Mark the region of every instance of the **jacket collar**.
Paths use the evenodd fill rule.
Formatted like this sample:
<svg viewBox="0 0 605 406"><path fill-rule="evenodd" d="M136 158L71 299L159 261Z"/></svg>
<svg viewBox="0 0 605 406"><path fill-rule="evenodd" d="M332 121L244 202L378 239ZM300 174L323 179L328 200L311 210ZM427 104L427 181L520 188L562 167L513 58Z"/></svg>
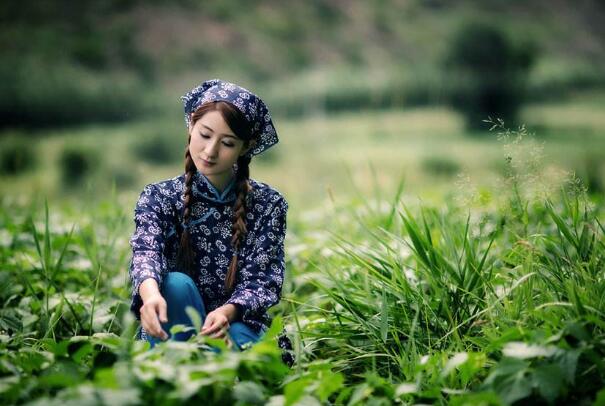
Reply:
<svg viewBox="0 0 605 406"><path fill-rule="evenodd" d="M232 202L236 199L235 180L235 176L232 177L230 181L222 192L217 189L203 173L198 170L194 173L192 187L193 194L204 197L204 198L217 203L225 203Z"/></svg>

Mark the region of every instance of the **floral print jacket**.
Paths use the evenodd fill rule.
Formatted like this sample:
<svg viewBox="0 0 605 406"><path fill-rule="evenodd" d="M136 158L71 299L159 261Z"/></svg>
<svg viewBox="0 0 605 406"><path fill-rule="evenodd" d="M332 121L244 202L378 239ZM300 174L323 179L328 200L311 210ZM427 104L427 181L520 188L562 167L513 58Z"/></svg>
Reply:
<svg viewBox="0 0 605 406"><path fill-rule="evenodd" d="M238 259L238 268L235 286L230 294L225 290L224 283L229 263L233 255L231 243L233 211L232 206L236 198L235 179L220 192L213 186L205 175L196 170L193 178L192 189L191 214L189 225L196 265L196 272L193 277L208 313L226 303L235 304L238 308L241 320L257 333L265 332L272 321L266 310L280 301L285 268L284 249L288 203L278 191L267 184L250 179L251 189L247 195L246 234L240 245ZM168 272L177 271L176 262L179 241L177 229L181 225L185 173L171 179L146 185L137 202L134 212L135 231L130 239L132 251L129 273L132 283L132 296L131 309L139 319L142 300L138 292L140 284L147 278L154 278L161 288L163 278ZM283 334L279 341L282 349L291 349L291 344Z"/></svg>

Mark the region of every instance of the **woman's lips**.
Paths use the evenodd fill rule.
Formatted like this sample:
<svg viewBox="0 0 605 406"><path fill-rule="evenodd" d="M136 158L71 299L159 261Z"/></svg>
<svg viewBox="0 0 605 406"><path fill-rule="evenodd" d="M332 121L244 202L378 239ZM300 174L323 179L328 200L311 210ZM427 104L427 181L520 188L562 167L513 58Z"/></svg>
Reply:
<svg viewBox="0 0 605 406"><path fill-rule="evenodd" d="M209 162L203 159L202 160L203 164L206 166L211 166L215 164L214 162Z"/></svg>

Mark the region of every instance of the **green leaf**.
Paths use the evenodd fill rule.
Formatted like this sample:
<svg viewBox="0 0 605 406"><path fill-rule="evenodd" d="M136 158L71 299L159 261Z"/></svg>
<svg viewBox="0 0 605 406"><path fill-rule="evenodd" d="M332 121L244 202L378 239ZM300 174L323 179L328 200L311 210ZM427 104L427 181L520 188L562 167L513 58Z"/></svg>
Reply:
<svg viewBox="0 0 605 406"><path fill-rule="evenodd" d="M97 389L97 394L101 400L101 404L107 405L118 406L136 405L141 404L140 391L138 388L130 388L128 389Z"/></svg>
<svg viewBox="0 0 605 406"><path fill-rule="evenodd" d="M202 325L201 315L199 313L194 307L190 306L186 306L185 310L191 321L196 331L199 332L201 331Z"/></svg>
<svg viewBox="0 0 605 406"><path fill-rule="evenodd" d="M487 391L488 392L483 392L467 394L459 397L455 397L451 400L450 404L453 406L501 406L503 403L495 393Z"/></svg>
<svg viewBox="0 0 605 406"><path fill-rule="evenodd" d="M264 405L265 403L266 397L262 386L254 382L250 381L243 381L237 383L234 388L233 391L234 398L238 401L243 403L247 405L249 404L256 405Z"/></svg>
<svg viewBox="0 0 605 406"><path fill-rule="evenodd" d="M584 326L579 323L575 322L569 322L565 327L565 333L572 336L578 340L587 342L590 341L591 337Z"/></svg>
<svg viewBox="0 0 605 406"><path fill-rule="evenodd" d="M565 351L561 358L559 362L560 367L564 374L566 380L569 384L573 384L575 381L575 377L578 360L582 352L582 349L574 349Z"/></svg>
<svg viewBox="0 0 605 406"><path fill-rule="evenodd" d="M303 378L290 382L285 386L284 390L285 402L285 406L289 406L294 404L304 396L306 389L310 383L308 379Z"/></svg>
<svg viewBox="0 0 605 406"><path fill-rule="evenodd" d="M528 364L522 360L514 358L504 358L500 363L495 366L490 374L486 379L484 383L487 387L497 393L505 403L510 404L531 394L532 386L532 381L528 377Z"/></svg>
<svg viewBox="0 0 605 406"><path fill-rule="evenodd" d="M72 359L77 363L82 363L86 356L90 355L94 350L92 344L88 342L89 343L85 343L78 348L71 356Z"/></svg>
<svg viewBox="0 0 605 406"><path fill-rule="evenodd" d="M534 372L534 385L537 386L540 395L550 403L553 403L558 396L563 383L564 376L559 366L555 364L544 364L536 368Z"/></svg>
<svg viewBox="0 0 605 406"><path fill-rule="evenodd" d="M46 349L51 352L57 357L68 356L68 346L72 343L68 340L64 340L57 342L51 339L47 338L45 339L39 340L44 343Z"/></svg>
<svg viewBox="0 0 605 406"><path fill-rule="evenodd" d="M371 386L364 382L357 386L354 391L348 403L348 406L353 406L360 403L366 399L372 394L374 390Z"/></svg>
<svg viewBox="0 0 605 406"><path fill-rule="evenodd" d="M94 378L95 384L100 387L114 389L118 389L120 386L118 378L116 376L114 368L100 368L95 371Z"/></svg>
<svg viewBox="0 0 605 406"><path fill-rule="evenodd" d="M90 337L92 338L91 342L105 346L110 349L116 351L120 349L122 342L122 338L112 333L95 333Z"/></svg>
<svg viewBox="0 0 605 406"><path fill-rule="evenodd" d="M344 377L342 373L329 371L326 373L322 373L316 393L319 398L321 402L326 402L329 396L340 388L341 388L344 382Z"/></svg>
<svg viewBox="0 0 605 406"><path fill-rule="evenodd" d="M605 387L598 392L594 403L593 402L593 406L605 406Z"/></svg>
<svg viewBox="0 0 605 406"><path fill-rule="evenodd" d="M181 332L185 332L192 331L190 330L196 331L194 327L188 326L181 324L175 324L170 328L170 332L171 336Z"/></svg>
<svg viewBox="0 0 605 406"><path fill-rule="evenodd" d="M382 296L381 310L380 329L381 337L384 343L386 342L388 334L388 301L387 296L386 287L383 287Z"/></svg>

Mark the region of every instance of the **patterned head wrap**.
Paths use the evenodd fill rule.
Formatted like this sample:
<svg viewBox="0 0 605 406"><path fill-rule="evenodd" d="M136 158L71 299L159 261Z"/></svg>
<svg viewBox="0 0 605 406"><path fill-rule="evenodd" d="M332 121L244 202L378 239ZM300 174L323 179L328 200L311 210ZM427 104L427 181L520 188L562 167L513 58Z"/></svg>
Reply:
<svg viewBox="0 0 605 406"><path fill-rule="evenodd" d="M271 116L265 103L256 95L246 89L232 83L224 81L220 79L211 79L194 88L180 98L184 103L185 123L189 128L191 115L198 107L207 102L216 101L225 101L230 103L243 113L249 123L252 130L252 139L256 139L256 145L245 154L249 157L259 154L278 142L277 134L272 122Z"/></svg>

